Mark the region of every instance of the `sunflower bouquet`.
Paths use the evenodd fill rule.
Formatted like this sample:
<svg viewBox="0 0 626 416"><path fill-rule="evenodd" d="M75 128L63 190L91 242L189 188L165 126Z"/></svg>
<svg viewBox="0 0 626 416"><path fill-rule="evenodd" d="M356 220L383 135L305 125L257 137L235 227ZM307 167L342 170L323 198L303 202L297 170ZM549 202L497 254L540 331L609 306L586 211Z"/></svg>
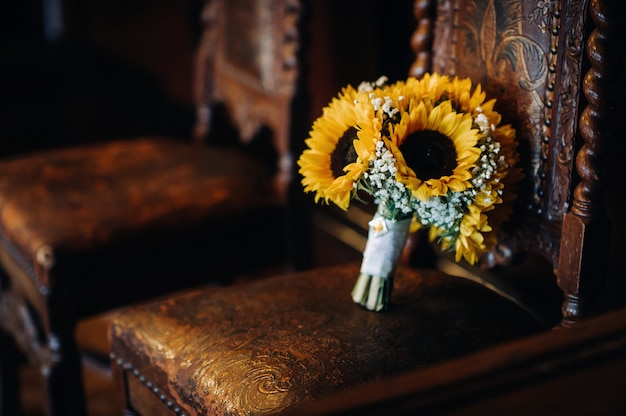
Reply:
<svg viewBox="0 0 626 416"><path fill-rule="evenodd" d="M372 219L359 276L352 293L354 301L372 310L385 310L388 306L394 273L410 229L427 228L430 240L438 243L442 249L455 252L455 260L475 264L481 254L495 246L497 231L510 214L516 185L523 175L517 166L518 158L515 130L509 125L501 125L501 115L494 110L495 99L486 100L486 94L479 85L473 86L471 80L427 74L422 79L410 78L390 84L384 76L373 82L363 82L356 88L348 85L323 109L323 113L313 124L305 149L298 160L304 192L315 192L315 201L331 202L344 210L363 192L372 196L377 205L377 211Z"/></svg>

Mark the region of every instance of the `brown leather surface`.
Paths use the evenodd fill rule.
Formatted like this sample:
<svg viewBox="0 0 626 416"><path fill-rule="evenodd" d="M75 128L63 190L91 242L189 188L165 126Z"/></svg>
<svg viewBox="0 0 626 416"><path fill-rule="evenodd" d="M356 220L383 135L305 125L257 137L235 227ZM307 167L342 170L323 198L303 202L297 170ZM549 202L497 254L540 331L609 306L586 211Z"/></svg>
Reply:
<svg viewBox="0 0 626 416"><path fill-rule="evenodd" d="M358 274L358 263L277 277L242 285L193 291L126 311L114 319L111 332L113 357L129 372L127 377L136 377L155 391L164 403L172 401L191 414L260 414L287 409L303 401L321 397L348 387L431 364L543 329L513 304L474 282L432 271L401 268L396 276L391 309L384 313L369 312L352 302L350 292Z"/></svg>
<svg viewBox="0 0 626 416"><path fill-rule="evenodd" d="M59 262L65 258L105 246L114 246L116 241L132 242L156 240L157 233L170 231L177 225L179 217L184 216L190 225L201 224L207 217L219 222L237 215L244 207L255 208L271 206L276 203L268 171L240 153L223 148L213 148L158 138L144 138L44 152L0 162L0 228L5 238L20 250L24 258L34 262L41 247L48 247L54 261ZM135 238L136 229L146 235L143 240Z"/></svg>

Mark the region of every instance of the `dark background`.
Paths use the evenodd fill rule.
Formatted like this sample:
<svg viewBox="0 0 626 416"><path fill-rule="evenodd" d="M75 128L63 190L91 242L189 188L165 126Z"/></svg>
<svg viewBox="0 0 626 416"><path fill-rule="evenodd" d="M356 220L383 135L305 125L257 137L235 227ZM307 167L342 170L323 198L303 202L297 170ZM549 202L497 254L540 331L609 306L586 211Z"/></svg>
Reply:
<svg viewBox="0 0 626 416"><path fill-rule="evenodd" d="M194 118L192 91L193 52L200 32L201 0L59 0L17 1L6 2L0 15L0 157L37 149L147 134L157 134L186 138L190 137ZM411 0L387 2L376 0L348 1L312 0L306 8L306 26L316 35L306 34L303 44L307 51L307 71L311 96L312 117L317 116L321 109L344 84L353 84L385 74L392 78L404 77L410 64L411 52L409 41L410 33L415 27ZM61 19L54 18L54 5L63 7Z"/></svg>

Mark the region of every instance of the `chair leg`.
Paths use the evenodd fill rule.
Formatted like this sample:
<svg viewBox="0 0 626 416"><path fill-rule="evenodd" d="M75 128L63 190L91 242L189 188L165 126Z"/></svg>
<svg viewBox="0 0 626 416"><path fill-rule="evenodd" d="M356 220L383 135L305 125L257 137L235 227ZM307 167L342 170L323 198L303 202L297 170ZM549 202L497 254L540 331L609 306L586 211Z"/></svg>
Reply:
<svg viewBox="0 0 626 416"><path fill-rule="evenodd" d="M120 410L120 414L123 416L139 416L139 414L130 408L130 403L128 395L127 380L127 375L122 366L111 362L112 380L115 387L115 400L118 402L117 405Z"/></svg>
<svg viewBox="0 0 626 416"><path fill-rule="evenodd" d="M12 339L5 331L0 330L0 415L21 415L20 404L20 396L19 361L19 355Z"/></svg>
<svg viewBox="0 0 626 416"><path fill-rule="evenodd" d="M49 346L53 359L53 363L42 368L42 373L44 377L47 411L50 416L86 416L86 407L81 356L72 333L64 336L51 336Z"/></svg>

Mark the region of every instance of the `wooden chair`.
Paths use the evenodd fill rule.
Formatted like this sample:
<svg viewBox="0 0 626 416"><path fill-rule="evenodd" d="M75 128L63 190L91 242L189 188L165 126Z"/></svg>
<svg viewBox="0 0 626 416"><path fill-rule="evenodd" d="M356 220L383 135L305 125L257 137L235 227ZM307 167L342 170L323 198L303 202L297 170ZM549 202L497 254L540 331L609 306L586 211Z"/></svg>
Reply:
<svg viewBox="0 0 626 416"><path fill-rule="evenodd" d="M418 26L411 41L417 57L409 73L418 77L428 71L470 77L498 99L498 108L517 130L526 180L513 216L494 251L487 254L481 263L495 272L472 271L473 280L455 277L436 269L400 267L395 277L390 311L373 313L355 305L349 295L359 271L359 263L315 269L238 286L190 291L119 312L111 327L112 368L122 407L127 414L254 414L279 413L349 388L429 366L558 327L563 331L592 315L595 297L606 276L609 227L603 200L606 179L602 160L608 153L611 83L616 79L615 2L596 0L589 3L558 1L543 6L534 0L484 1L417 1L413 3ZM539 291L533 296L561 311L557 319L540 320L524 306L511 286L543 278L547 264L550 283L562 293L554 299ZM508 278L504 284L495 284L497 276Z"/></svg>
<svg viewBox="0 0 626 416"><path fill-rule="evenodd" d="M39 152L0 161L0 261L3 272L0 279L1 360L0 399L3 414L18 414L17 352L40 369L45 381L47 413L66 416L85 413L80 354L74 334L78 320L139 300L196 285L227 283L240 275L257 274L264 268L280 271L299 267L289 223L289 187L292 170L290 140L295 124L290 117L298 93L299 2L288 0L275 2L207 2L202 15L204 30L197 49L196 94L199 113L193 140L183 141L165 137L140 137ZM296 117L307 117L301 109Z"/></svg>

